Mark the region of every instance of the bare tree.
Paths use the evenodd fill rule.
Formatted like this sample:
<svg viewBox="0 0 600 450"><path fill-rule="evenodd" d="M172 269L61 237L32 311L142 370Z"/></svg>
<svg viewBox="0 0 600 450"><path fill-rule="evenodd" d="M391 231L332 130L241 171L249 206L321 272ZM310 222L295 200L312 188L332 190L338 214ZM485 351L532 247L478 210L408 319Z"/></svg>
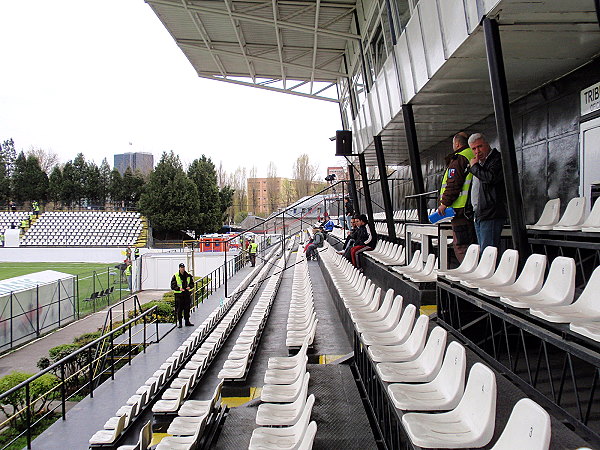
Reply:
<svg viewBox="0 0 600 450"><path fill-rule="evenodd" d="M302 154L297 159L293 167L293 176L295 181L297 194L299 198L309 195L312 190L314 181L318 170L318 166L311 163L308 154Z"/></svg>
<svg viewBox="0 0 600 450"><path fill-rule="evenodd" d="M257 170L254 165L250 170L248 180L248 190L247 194L248 202L248 208L253 214L257 214L259 192L258 191L259 187L257 187L256 182L257 174ZM250 180L254 180L254 182L250 182Z"/></svg>
<svg viewBox="0 0 600 450"><path fill-rule="evenodd" d="M32 146L26 152L27 156L34 156L38 159L40 166L45 173L49 175L52 170L59 162L59 158L58 154L50 149L46 150L42 148L37 148Z"/></svg>
<svg viewBox="0 0 600 450"><path fill-rule="evenodd" d="M281 196L283 201L285 202L286 206L288 206L294 202L298 199L294 180L284 179L281 184Z"/></svg>
<svg viewBox="0 0 600 450"><path fill-rule="evenodd" d="M279 206L281 195L281 180L277 176L277 168L274 162L271 161L268 166L267 171L267 180L266 184L267 192L267 199L270 212L276 211Z"/></svg>

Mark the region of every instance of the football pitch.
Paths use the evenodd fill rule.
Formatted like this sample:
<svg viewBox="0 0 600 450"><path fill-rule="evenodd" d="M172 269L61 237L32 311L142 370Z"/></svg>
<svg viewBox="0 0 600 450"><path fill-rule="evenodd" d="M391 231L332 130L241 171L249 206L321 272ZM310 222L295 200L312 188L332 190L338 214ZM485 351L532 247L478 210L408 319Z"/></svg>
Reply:
<svg viewBox="0 0 600 450"><path fill-rule="evenodd" d="M129 295L127 281L119 269L115 267L119 263L72 263L56 262L52 263L34 262L30 263L0 262L0 281L10 278L47 270L52 270L77 276L77 295L80 314L86 314L106 307L109 303L113 303ZM113 288L112 293L97 300L89 301L93 293L101 292Z"/></svg>

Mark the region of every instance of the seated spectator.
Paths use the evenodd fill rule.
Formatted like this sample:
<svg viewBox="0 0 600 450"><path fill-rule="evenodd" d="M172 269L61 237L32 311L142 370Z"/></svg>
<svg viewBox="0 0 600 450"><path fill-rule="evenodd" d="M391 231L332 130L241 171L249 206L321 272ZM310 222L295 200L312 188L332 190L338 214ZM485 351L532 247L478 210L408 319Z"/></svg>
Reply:
<svg viewBox="0 0 600 450"><path fill-rule="evenodd" d="M307 260L313 259L316 260L317 258L317 248L323 247L324 243L324 237L323 233L321 229L315 227L313 230L314 235L312 239L305 248L305 251L307 256Z"/></svg>
<svg viewBox="0 0 600 450"><path fill-rule="evenodd" d="M325 232L331 232L335 226L334 221L329 218L328 219L322 226Z"/></svg>
<svg viewBox="0 0 600 450"><path fill-rule="evenodd" d="M350 252L351 248L354 246L356 239L356 235L358 231L358 224L357 226L358 219L358 215L350 218L350 225L351 229L347 233L346 238L344 242L343 249L337 253L342 254L349 261L351 261Z"/></svg>
<svg viewBox="0 0 600 450"><path fill-rule="evenodd" d="M362 271L358 254L364 251L372 250L375 248L377 241L377 235L371 228L368 222L366 215L360 214L357 221L358 228L355 241L355 245L352 247L350 252L352 264L357 268Z"/></svg>

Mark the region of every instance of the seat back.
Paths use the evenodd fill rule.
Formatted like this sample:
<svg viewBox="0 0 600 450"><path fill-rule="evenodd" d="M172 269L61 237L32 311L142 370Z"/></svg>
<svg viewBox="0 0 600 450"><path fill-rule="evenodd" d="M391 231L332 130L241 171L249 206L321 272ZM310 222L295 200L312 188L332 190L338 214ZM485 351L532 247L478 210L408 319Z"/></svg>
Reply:
<svg viewBox="0 0 600 450"><path fill-rule="evenodd" d="M113 438L112 443L122 433L123 429L124 430L127 419L127 416L124 414L119 417L119 419L114 430Z"/></svg>
<svg viewBox="0 0 600 450"><path fill-rule="evenodd" d="M421 273L421 275L426 276L431 275L431 274L435 268L437 261L436 255L432 253L433 254L429 254L427 258L426 263Z"/></svg>
<svg viewBox="0 0 600 450"><path fill-rule="evenodd" d="M495 424L497 392L496 379L494 372L482 363L475 363L471 368L462 399L454 410L469 427L474 435L480 438L479 442L486 441L481 446L487 445L491 439L493 435Z"/></svg>
<svg viewBox="0 0 600 450"><path fill-rule="evenodd" d="M418 358L418 360L426 370L432 371L437 374L442 363L447 340L447 331L440 326L436 326L431 332L422 353Z"/></svg>
<svg viewBox="0 0 600 450"><path fill-rule="evenodd" d="M479 279L487 279L492 275L494 270L496 266L497 252L497 247L489 246L484 249L481 258L477 267L472 273L472 277Z"/></svg>
<svg viewBox="0 0 600 450"><path fill-rule="evenodd" d="M539 226L552 226L558 223L560 216L560 198L555 198L557 199L552 199L547 202L539 219L535 224L534 227Z"/></svg>
<svg viewBox="0 0 600 450"><path fill-rule="evenodd" d="M311 450L313 447L313 443L317 430L317 425L315 421L311 421L305 432L304 436L302 436L300 444L298 447L298 450Z"/></svg>
<svg viewBox="0 0 600 450"><path fill-rule="evenodd" d="M463 395L466 375L466 352L465 347L456 341L452 341L447 347L443 362L439 372L434 381L447 398L461 397Z"/></svg>
<svg viewBox="0 0 600 450"><path fill-rule="evenodd" d="M493 276L495 282L500 285L505 284L511 284L515 281L518 265L519 254L517 250L507 249L502 255L500 262Z"/></svg>
<svg viewBox="0 0 600 450"><path fill-rule="evenodd" d="M396 295L393 299L390 310L381 323L383 328L385 325L388 329L398 322L401 317L402 312L403 298L401 295ZM392 291L393 296L393 290L389 289Z"/></svg>
<svg viewBox="0 0 600 450"><path fill-rule="evenodd" d="M382 302L379 309L378 308L379 313L384 315L384 316L388 314L392 306L392 302L394 298L394 293L393 289L389 289L386 293Z"/></svg>
<svg viewBox="0 0 600 450"><path fill-rule="evenodd" d="M589 215L585 221L582 225L584 227L600 227L600 201L597 199L595 202L593 207Z"/></svg>
<svg viewBox="0 0 600 450"><path fill-rule="evenodd" d="M421 349L424 347L426 338L429 321L429 316L422 314L418 318L412 331L405 343L406 346L411 349Z"/></svg>
<svg viewBox="0 0 600 450"><path fill-rule="evenodd" d="M140 450L147 450L151 443L152 439L152 429L151 425L152 421L150 420L143 426L140 432L140 436L138 442Z"/></svg>
<svg viewBox="0 0 600 450"><path fill-rule="evenodd" d="M598 292L600 292L600 266L598 266L593 272L586 285L583 291L577 300L574 304L576 303L578 307L581 307L592 310L600 310L600 305L598 301Z"/></svg>
<svg viewBox="0 0 600 450"><path fill-rule="evenodd" d="M457 269L460 273L469 273L474 271L477 266L479 258L480 248L478 244L471 244L468 248L466 252L465 256L462 262Z"/></svg>
<svg viewBox="0 0 600 450"><path fill-rule="evenodd" d="M315 399L314 394L311 394L307 399L304 409L300 417L296 423L290 427L295 439L295 443L298 444L301 438L305 433L307 429Z"/></svg>
<svg viewBox="0 0 600 450"><path fill-rule="evenodd" d="M410 268L414 268L418 266L419 262L419 260L421 260L421 264L422 266L421 252L420 250L416 250L413 255L411 260L408 266Z"/></svg>
<svg viewBox="0 0 600 450"><path fill-rule="evenodd" d="M551 420L549 414L535 402L527 398L523 398L516 403L512 411L505 428L498 440L492 448L492 450L510 450L518 448L532 450L548 450L551 437Z"/></svg>
<svg viewBox="0 0 600 450"><path fill-rule="evenodd" d="M544 285L538 294L539 297L549 300L548 304L568 304L572 303L574 297L576 280L576 269L575 260L571 258L559 256L554 259L550 267L547 279Z"/></svg>
<svg viewBox="0 0 600 450"><path fill-rule="evenodd" d="M416 313L416 307L412 304L408 304L404 310L401 317L399 322L395 329L398 331L397 335L399 338L407 336L410 332L413 326Z"/></svg>
<svg viewBox="0 0 600 450"><path fill-rule="evenodd" d="M533 254L528 257L521 273L513 286L524 292L537 293L541 289L544 279L545 270L547 261L547 257L545 255L537 254Z"/></svg>
<svg viewBox="0 0 600 450"><path fill-rule="evenodd" d="M555 226L575 226L580 225L584 222L586 214L586 201L585 197L576 197L571 200L568 204L566 209L563 215L559 221Z"/></svg>

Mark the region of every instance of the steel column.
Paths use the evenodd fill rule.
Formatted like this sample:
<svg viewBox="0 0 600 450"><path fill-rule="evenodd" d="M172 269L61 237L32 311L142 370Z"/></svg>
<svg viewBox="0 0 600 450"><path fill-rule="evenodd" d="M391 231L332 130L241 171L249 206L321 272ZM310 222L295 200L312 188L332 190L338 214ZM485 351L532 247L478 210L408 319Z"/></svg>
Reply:
<svg viewBox="0 0 600 450"><path fill-rule="evenodd" d="M378 166L384 206L387 226L388 230L388 236L392 239L396 238L395 230L394 217L393 218L394 213L392 203L389 187L383 147L381 136L374 136L374 143Z"/></svg>
<svg viewBox="0 0 600 450"><path fill-rule="evenodd" d="M502 165L505 179L508 208L514 248L519 251L520 258L525 258L530 254L523 212L523 202L519 179L517 162L506 77L498 22L494 19L485 18L483 24L489 73L500 149L502 157Z"/></svg>
<svg viewBox="0 0 600 450"><path fill-rule="evenodd" d="M354 214L360 214L360 208L357 190L356 185L354 166L349 163L348 168L350 187L350 193L352 198L354 210Z"/></svg>
<svg viewBox="0 0 600 450"><path fill-rule="evenodd" d="M423 194L425 190L417 136L413 109L411 104L403 104L402 109L410 163L414 189L416 194ZM417 210L420 223L427 223L427 213L424 198L419 198L417 205Z"/></svg>
<svg viewBox="0 0 600 450"><path fill-rule="evenodd" d="M363 152L358 155L359 160L363 190L365 200L365 204L367 212L367 216L371 227L371 231L374 232L374 218L372 204L370 194L370 190L367 170L365 158Z"/></svg>

